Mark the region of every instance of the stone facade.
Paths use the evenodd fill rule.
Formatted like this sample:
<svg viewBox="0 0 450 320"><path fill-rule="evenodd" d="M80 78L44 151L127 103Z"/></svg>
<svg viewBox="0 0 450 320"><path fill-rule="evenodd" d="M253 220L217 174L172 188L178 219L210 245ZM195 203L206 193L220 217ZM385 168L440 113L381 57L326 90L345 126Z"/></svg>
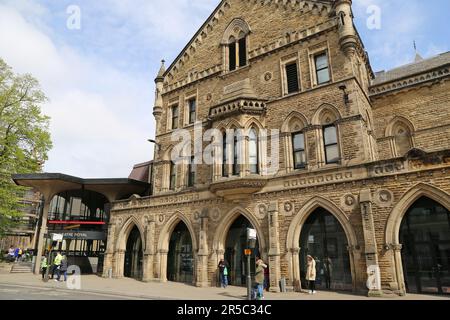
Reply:
<svg viewBox="0 0 450 320"><path fill-rule="evenodd" d="M261 256L270 264L270 290L278 292L280 279L286 277L288 288L299 289L300 271L300 233L307 218L317 208L324 208L339 221L347 238L353 290L376 295L383 290L391 290L401 294L406 293L402 264L399 231L403 216L412 204L424 195L450 209L450 115L449 55L443 55L438 65L427 66L424 61L418 61L423 67L408 73L392 77L373 73L361 40L353 26L350 0L324 1L279 1L223 0L167 71L163 65L156 79L156 99L153 111L155 116L157 148L153 165L153 196L115 202L112 207L105 264L105 276L110 268L115 278L124 276L124 260L128 235L135 226L139 229L143 242L143 281L167 281L167 263L170 237L178 223L183 222L191 234L194 259L194 284L198 286L216 285L218 261L224 257L227 234L234 221L242 214L258 232ZM176 165L176 185L170 186L170 154L176 142L171 141L174 106L178 107L177 127L189 130L194 138L194 125L189 123L189 102L193 98L196 102L196 119L203 131L212 128L276 129L280 130L279 169L275 172L266 171L264 156L260 153L259 174L252 174L248 164L241 165L239 175L222 177L222 164L197 164L195 186L188 187L187 165ZM291 134L300 131L305 135L306 167L296 170L293 163ZM337 131L339 161L329 164L325 152L323 128L332 125ZM245 65L231 70L230 41L236 38L246 39ZM285 66L293 62L297 63L298 93L288 93ZM329 81L319 85L316 56L325 52L328 63ZM371 277L369 269L374 266L380 270L380 283L368 290L366 283ZM259 149L271 149L267 141L259 141ZM242 153L248 155L249 143L246 137Z"/></svg>

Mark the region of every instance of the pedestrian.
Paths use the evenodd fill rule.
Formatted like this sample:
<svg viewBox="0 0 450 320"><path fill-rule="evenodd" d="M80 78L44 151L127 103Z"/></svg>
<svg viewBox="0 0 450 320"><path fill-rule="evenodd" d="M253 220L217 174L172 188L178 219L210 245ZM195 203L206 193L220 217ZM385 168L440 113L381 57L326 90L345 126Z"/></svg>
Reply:
<svg viewBox="0 0 450 320"><path fill-rule="evenodd" d="M11 245L8 251L8 259L6 259L10 262L16 261L15 260L15 250L14 246Z"/></svg>
<svg viewBox="0 0 450 320"><path fill-rule="evenodd" d="M19 247L18 256L17 260L20 262L22 261L22 258L23 252L22 248Z"/></svg>
<svg viewBox="0 0 450 320"><path fill-rule="evenodd" d="M54 279L54 276L55 272L59 275L62 258L62 254L61 256L60 252L57 252L57 254L55 258L54 259L52 269L52 274L51 278L57 281L57 279Z"/></svg>
<svg viewBox="0 0 450 320"><path fill-rule="evenodd" d="M267 291L269 291L270 287L270 273L269 266L267 266L264 270L264 289Z"/></svg>
<svg viewBox="0 0 450 320"><path fill-rule="evenodd" d="M61 276L61 272L64 276L64 280L65 282L67 281L67 277L68 263L67 257L64 253L62 256L61 264L60 265L60 269L59 269L57 281L62 281L60 280Z"/></svg>
<svg viewBox="0 0 450 320"><path fill-rule="evenodd" d="M47 272L48 264L47 258L46 255L42 258L41 263L42 279L44 280L46 272Z"/></svg>
<svg viewBox="0 0 450 320"><path fill-rule="evenodd" d="M228 285L228 279L229 267L227 262L223 259L221 259L218 265L219 270L219 274L221 286L222 288L226 288Z"/></svg>
<svg viewBox="0 0 450 320"><path fill-rule="evenodd" d="M256 257L256 263L255 278L255 282L257 286L258 294L257 298L260 299L258 300L264 299L264 294L263 289L265 277L264 275L264 271L267 267L266 263L265 265L263 261L263 260L258 257Z"/></svg>
<svg viewBox="0 0 450 320"><path fill-rule="evenodd" d="M324 263L324 277L325 275L326 288L329 289L331 288L332 268L332 262L330 257L326 257Z"/></svg>
<svg viewBox="0 0 450 320"><path fill-rule="evenodd" d="M316 273L316 262L312 256L308 255L307 258L307 266L306 279L309 283L309 294L314 294L316 293L315 289Z"/></svg>
<svg viewBox="0 0 450 320"><path fill-rule="evenodd" d="M14 253L14 261L16 262L18 261L19 251L20 250L17 246L17 248L15 248Z"/></svg>

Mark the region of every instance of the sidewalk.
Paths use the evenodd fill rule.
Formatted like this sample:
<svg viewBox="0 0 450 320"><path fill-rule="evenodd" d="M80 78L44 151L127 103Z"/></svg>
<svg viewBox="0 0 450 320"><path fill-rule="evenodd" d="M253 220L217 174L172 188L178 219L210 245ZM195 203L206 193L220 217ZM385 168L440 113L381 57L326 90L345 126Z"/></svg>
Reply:
<svg viewBox="0 0 450 320"><path fill-rule="evenodd" d="M145 283L131 279L126 278L122 279L106 279L91 275L81 277L81 288L80 292L108 294L139 299L180 300L246 300L246 288L238 287L228 287L227 289L217 288L199 288L183 284L170 282L164 283ZM265 300L378 300L394 300L398 301L407 300L450 300L450 297L435 296L429 295L407 295L406 297L390 296L383 298L370 298L359 295L354 295L350 293L324 292L319 292L315 295L309 295L305 293L273 293L265 292ZM69 290L64 282L56 282L52 280L45 284L40 277L32 274L0 274L0 284L5 284L36 288L52 288L65 291Z"/></svg>

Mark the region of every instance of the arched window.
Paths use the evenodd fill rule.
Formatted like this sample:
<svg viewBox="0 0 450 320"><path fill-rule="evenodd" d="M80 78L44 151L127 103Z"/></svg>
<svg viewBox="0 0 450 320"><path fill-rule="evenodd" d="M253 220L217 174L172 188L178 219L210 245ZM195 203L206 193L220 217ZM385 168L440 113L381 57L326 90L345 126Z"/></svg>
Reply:
<svg viewBox="0 0 450 320"><path fill-rule="evenodd" d="M248 64L248 36L250 32L249 26L243 19L237 18L232 21L226 29L222 40L222 44L224 48L224 52L226 59L226 70L232 71L245 66Z"/></svg>
<svg viewBox="0 0 450 320"><path fill-rule="evenodd" d="M317 133L320 139L319 146L320 144L319 157L319 165L339 164L341 160L341 152L339 142L338 120L341 118L338 110L332 105L325 104L319 108L313 118L312 124L321 126Z"/></svg>
<svg viewBox="0 0 450 320"><path fill-rule="evenodd" d="M394 137L395 145L397 153L397 156L402 156L404 155L413 148L410 129L405 125L404 124L400 124L395 127L394 132Z"/></svg>
<svg viewBox="0 0 450 320"><path fill-rule="evenodd" d="M253 128L252 128L249 133L249 161L250 173L253 174L259 174L259 159L258 138L257 131Z"/></svg>
<svg viewBox="0 0 450 320"><path fill-rule="evenodd" d="M306 118L301 114L297 112L292 112L285 120L281 128L283 134L285 154L285 164L287 172L290 172L294 170L305 169L307 166L307 147L306 128L308 125Z"/></svg>

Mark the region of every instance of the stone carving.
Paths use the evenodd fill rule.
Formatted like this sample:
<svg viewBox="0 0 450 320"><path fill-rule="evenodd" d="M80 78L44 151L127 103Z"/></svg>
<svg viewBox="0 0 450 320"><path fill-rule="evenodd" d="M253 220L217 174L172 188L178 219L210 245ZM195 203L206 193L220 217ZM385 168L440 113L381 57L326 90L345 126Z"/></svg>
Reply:
<svg viewBox="0 0 450 320"><path fill-rule="evenodd" d="M349 172L340 173L324 175L307 177L305 178L301 178L293 180L289 180L284 182L284 188L296 187L324 183L336 181L349 180L353 178L353 173L349 171Z"/></svg>
<svg viewBox="0 0 450 320"><path fill-rule="evenodd" d="M405 169L404 163L402 162L398 162L394 163L391 163L374 167L373 170L374 174L377 175L387 174L391 174L402 171Z"/></svg>
<svg viewBox="0 0 450 320"><path fill-rule="evenodd" d="M356 207L358 203L357 199L354 195L350 194L346 194L348 195L344 195L341 199L341 205L344 210L349 211L354 210Z"/></svg>
<svg viewBox="0 0 450 320"><path fill-rule="evenodd" d="M259 219L264 219L266 216L268 209L266 205L264 204L257 204L256 207L256 211L255 209L256 214Z"/></svg>
<svg viewBox="0 0 450 320"><path fill-rule="evenodd" d="M157 221L156 221L158 225L160 225L164 224L166 220L166 216L163 214L159 214L157 217Z"/></svg>
<svg viewBox="0 0 450 320"><path fill-rule="evenodd" d="M198 211L194 213L194 219L197 223L201 218L201 216L200 211L199 213Z"/></svg>
<svg viewBox="0 0 450 320"><path fill-rule="evenodd" d="M294 214L295 210L295 203L294 203L290 201L286 201L281 207L281 214L285 215L286 216L291 216Z"/></svg>
<svg viewBox="0 0 450 320"><path fill-rule="evenodd" d="M273 77L271 72L266 72L264 75L264 79L267 83L268 82L273 79L271 78Z"/></svg>
<svg viewBox="0 0 450 320"><path fill-rule="evenodd" d="M384 189L382 190L377 190L374 197L374 201L378 207L391 207L393 203L394 199L394 195L393 194L390 190Z"/></svg>
<svg viewBox="0 0 450 320"><path fill-rule="evenodd" d="M219 221L220 217L220 210L218 208L214 208L216 209L213 209L210 216L212 220L216 222Z"/></svg>

